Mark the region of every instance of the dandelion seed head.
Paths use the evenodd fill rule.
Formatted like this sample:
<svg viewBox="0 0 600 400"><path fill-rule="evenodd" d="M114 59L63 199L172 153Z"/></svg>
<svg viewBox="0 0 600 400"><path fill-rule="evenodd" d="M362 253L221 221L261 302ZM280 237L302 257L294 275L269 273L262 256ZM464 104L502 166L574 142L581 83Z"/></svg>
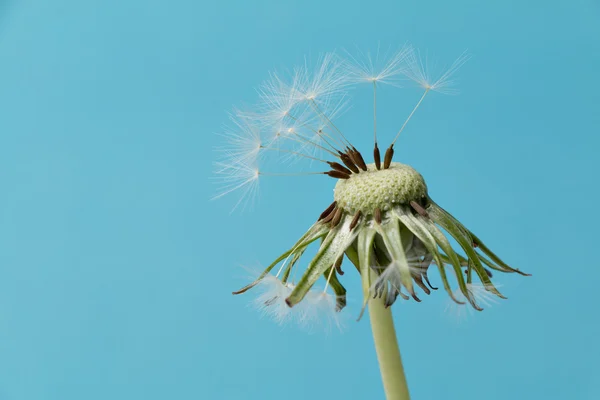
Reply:
<svg viewBox="0 0 600 400"><path fill-rule="evenodd" d="M349 259L360 273L365 304L373 297L383 298L385 306L392 306L398 298L420 300L420 293L428 295L439 289L430 285L428 270L438 270L445 292L457 302L467 304L478 310L503 296L492 283L489 268L500 272L526 274L506 264L461 223L431 199L424 178L411 167L394 161L395 143L429 92L454 93L455 74L468 58L464 53L443 73L434 76L429 61L412 48L406 46L396 52L361 53L346 60L333 53L325 54L313 64L307 60L290 74L272 73L258 90L259 103L251 111L235 112L234 131L226 134L227 145L219 153L221 157L216 164L216 173L222 185L218 198L234 192L240 195L236 208L257 196L259 178L270 176L317 175L337 179L331 205L325 209L305 234L286 252L269 265L255 281L234 293L241 294L257 286L262 289L254 305L280 323L292 321L310 329L321 324L340 327L340 310L346 306L346 291L340 279L344 259ZM377 118L377 88L379 84L396 85L401 78L408 78L419 84L424 91L394 136L378 135ZM370 82L373 93L373 148L363 153L354 146L337 119L349 109L353 86ZM298 262L313 242L318 248L310 263ZM318 279L326 279L325 290L315 290ZM382 137L390 139L388 147L378 147ZM453 275L459 288L458 293L448 281ZM291 170L303 160L304 170ZM481 285L472 283L473 274L479 278ZM466 265L470 273L465 277L461 272ZM298 270L303 270L299 279L295 280ZM269 170L273 164L281 170Z"/></svg>
<svg viewBox="0 0 600 400"><path fill-rule="evenodd" d="M368 170L344 180L339 180L335 186L334 198L340 206L352 214L359 210L365 214L372 214L377 207L381 209L392 206L396 203L407 203L414 199L422 198L427 192L427 187L423 178L418 172L408 165L393 162L387 170L379 171L374 164L367 165ZM396 196L397 201L391 202L390 198ZM394 196L390 196L392 192Z"/></svg>

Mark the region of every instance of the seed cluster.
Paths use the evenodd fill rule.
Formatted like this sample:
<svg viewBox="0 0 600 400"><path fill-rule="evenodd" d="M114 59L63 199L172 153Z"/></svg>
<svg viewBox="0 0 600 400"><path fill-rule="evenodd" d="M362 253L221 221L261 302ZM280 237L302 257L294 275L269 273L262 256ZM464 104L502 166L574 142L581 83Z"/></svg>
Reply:
<svg viewBox="0 0 600 400"><path fill-rule="evenodd" d="M410 166L399 163L391 163L389 168L378 170L375 164L367 164L367 170L357 174L353 174L347 179L339 180L334 190L334 198L338 206L347 212L353 214L359 211L365 215L373 215L376 209L385 211L398 204L420 203L421 199L427 196L427 188L423 177Z"/></svg>

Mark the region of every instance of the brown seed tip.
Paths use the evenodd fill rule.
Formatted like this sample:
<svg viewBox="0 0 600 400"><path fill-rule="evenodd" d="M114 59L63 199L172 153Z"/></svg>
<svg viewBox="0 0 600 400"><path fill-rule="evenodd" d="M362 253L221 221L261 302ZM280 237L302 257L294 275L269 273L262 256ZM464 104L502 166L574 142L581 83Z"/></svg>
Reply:
<svg viewBox="0 0 600 400"><path fill-rule="evenodd" d="M334 217L338 209L339 208L335 207L323 218L322 222L325 223L327 223L331 221Z"/></svg>
<svg viewBox="0 0 600 400"><path fill-rule="evenodd" d="M329 166L333 168L335 170L343 173L349 175L353 174L352 173L349 169L336 162L327 162Z"/></svg>
<svg viewBox="0 0 600 400"><path fill-rule="evenodd" d="M358 223L360 219L361 215L361 210L357 211L352 221L351 220L350 228L349 226L350 231L354 229Z"/></svg>
<svg viewBox="0 0 600 400"><path fill-rule="evenodd" d="M323 211L320 215L318 221L319 221L326 217L335 207L337 203L335 200L334 202L329 205L328 208Z"/></svg>
<svg viewBox="0 0 600 400"><path fill-rule="evenodd" d="M376 208L374 212L374 217L375 221L379 224L381 224L382 220L381 215L381 210L378 208Z"/></svg>
<svg viewBox="0 0 600 400"><path fill-rule="evenodd" d="M418 212L421 216L425 217L429 217L429 215L427 211L419 204L416 201L412 200L414 201L410 201L410 204L414 210Z"/></svg>
<svg viewBox="0 0 600 400"><path fill-rule="evenodd" d="M363 157L361 153L356 149L352 147L351 151L354 157L355 162L359 167L361 169L364 171L367 171L367 167Z"/></svg>
<svg viewBox="0 0 600 400"><path fill-rule="evenodd" d="M384 169L388 169L392 161L394 153L393 147L393 143L386 151L384 158Z"/></svg>
<svg viewBox="0 0 600 400"><path fill-rule="evenodd" d="M374 162L378 171L379 170L381 169L381 162L380 151L378 147L377 143L375 143L374 152Z"/></svg>
<svg viewBox="0 0 600 400"><path fill-rule="evenodd" d="M355 173L359 173L359 169L358 168L352 160L350 156L349 155L345 153L341 153L339 157L346 167L348 167L351 171Z"/></svg>
<svg viewBox="0 0 600 400"><path fill-rule="evenodd" d="M337 208L331 222L331 226L332 228L338 225L341 219L343 213L341 208Z"/></svg>
<svg viewBox="0 0 600 400"><path fill-rule="evenodd" d="M336 170L333 170L329 171L324 173L324 174L337 179L349 179L350 177L350 175Z"/></svg>

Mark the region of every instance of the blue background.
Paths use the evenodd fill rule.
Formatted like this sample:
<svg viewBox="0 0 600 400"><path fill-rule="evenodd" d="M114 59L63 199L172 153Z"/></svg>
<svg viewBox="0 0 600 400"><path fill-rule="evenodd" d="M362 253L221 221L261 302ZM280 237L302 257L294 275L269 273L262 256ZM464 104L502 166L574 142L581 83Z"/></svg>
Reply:
<svg viewBox="0 0 600 400"><path fill-rule="evenodd" d="M508 300L459 322L444 311L448 296L440 291L418 303L404 302L394 307L400 345L414 399L600 399L599 326L596 290L600 272L596 250L600 128L600 7L598 1L362 1L220 1L2 1L0 5L0 399L291 399L320 398L377 399L384 398L367 319L356 323L359 277L349 269L343 280L351 295L345 333L307 333L293 326L282 328L247 306L253 295L233 297L229 292L243 285L248 274L240 265L265 264L288 247L330 202L334 180L317 177L263 179L260 198L252 212L229 214L234 197L211 203L213 148L221 144L218 133L233 105L256 100L255 88L273 68L291 67L310 55L356 45L364 49L409 42L448 63L467 48L474 57L459 71L461 96L430 95L399 141L397 159L414 166L426 177L432 197L466 224L512 264L534 274L533 278L498 276ZM421 93L419 89L386 90L380 103L381 135L389 140ZM366 91L363 103L346 115L345 130L358 148L369 149L371 144L369 97Z"/></svg>

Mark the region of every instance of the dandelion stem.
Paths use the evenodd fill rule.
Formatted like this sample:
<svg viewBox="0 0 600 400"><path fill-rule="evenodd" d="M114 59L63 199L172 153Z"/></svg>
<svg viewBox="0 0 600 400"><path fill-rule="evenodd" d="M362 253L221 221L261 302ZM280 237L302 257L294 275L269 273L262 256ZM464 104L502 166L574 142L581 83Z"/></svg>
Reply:
<svg viewBox="0 0 600 400"><path fill-rule="evenodd" d="M369 313L376 351L385 392L386 400L410 400L408 388L397 341L392 315L391 308L386 308L382 298L369 299Z"/></svg>

